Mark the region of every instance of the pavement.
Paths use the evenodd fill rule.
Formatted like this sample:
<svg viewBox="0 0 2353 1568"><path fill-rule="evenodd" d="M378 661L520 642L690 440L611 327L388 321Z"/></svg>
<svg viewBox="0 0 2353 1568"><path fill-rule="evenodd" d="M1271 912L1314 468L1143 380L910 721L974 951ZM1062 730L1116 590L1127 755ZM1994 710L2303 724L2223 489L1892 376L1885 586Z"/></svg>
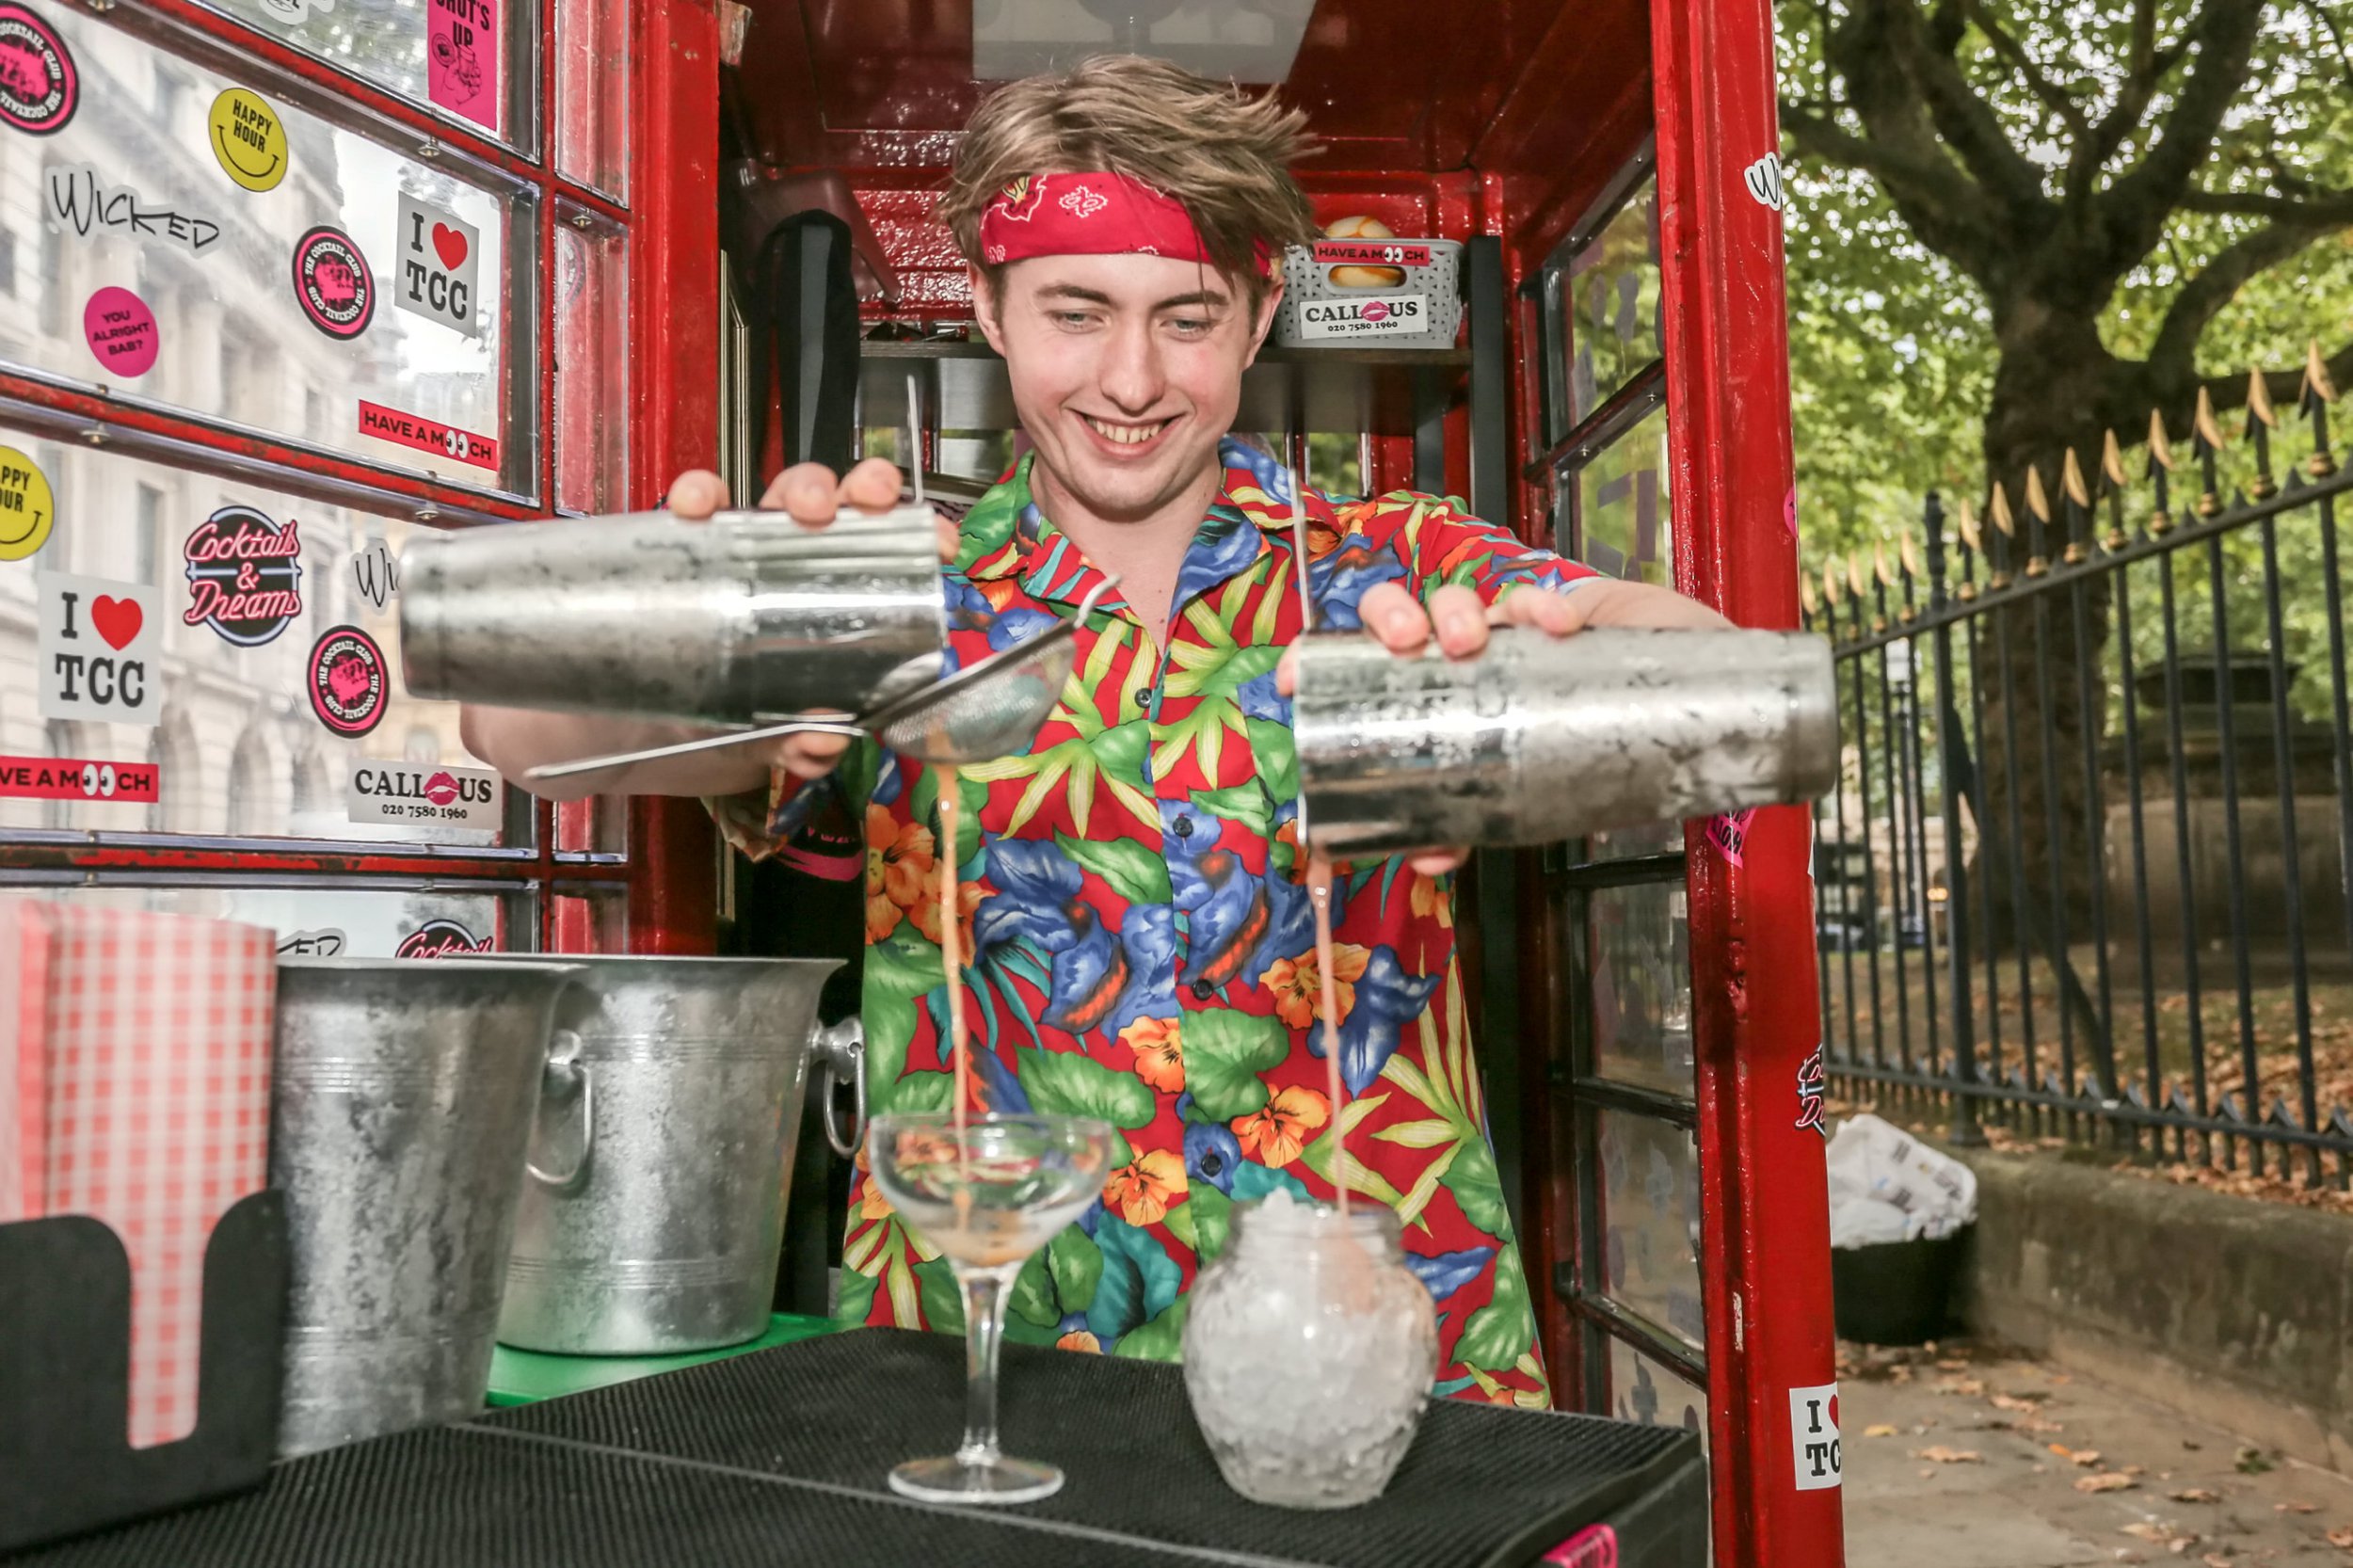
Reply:
<svg viewBox="0 0 2353 1568"><path fill-rule="evenodd" d="M2353 1479L2253 1448L2233 1433L2139 1396L1994 1347L1949 1343L1913 1351L1841 1345L1839 1364L1847 1555L1849 1568L2072 1568L2118 1563L2201 1563L2212 1568L2353 1568Z"/></svg>

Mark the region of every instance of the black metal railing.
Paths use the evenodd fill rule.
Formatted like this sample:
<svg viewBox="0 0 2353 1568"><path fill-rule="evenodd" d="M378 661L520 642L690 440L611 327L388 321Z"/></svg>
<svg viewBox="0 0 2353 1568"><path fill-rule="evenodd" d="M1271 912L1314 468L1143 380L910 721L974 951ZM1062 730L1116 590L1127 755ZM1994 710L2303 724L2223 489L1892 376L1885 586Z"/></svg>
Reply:
<svg viewBox="0 0 2353 1568"><path fill-rule="evenodd" d="M2315 354L2306 372L2296 436L2281 430L2258 376L2240 441L2226 442L2201 393L2185 469L2153 417L2142 484L2130 483L2114 435L2089 463L2069 452L2052 487L2038 471L1987 491L1983 515L1928 497L1921 552L1909 536L1830 562L1806 588L1807 623L1835 642L1845 750L1838 788L1816 808L1816 882L1825 1060L1849 1096L1948 1108L1956 1141L1983 1143L1988 1125L2344 1189L2353 1175L2353 798L2338 496L2353 485L2329 448L2329 384ZM2275 444L2310 445L2276 482Z"/></svg>

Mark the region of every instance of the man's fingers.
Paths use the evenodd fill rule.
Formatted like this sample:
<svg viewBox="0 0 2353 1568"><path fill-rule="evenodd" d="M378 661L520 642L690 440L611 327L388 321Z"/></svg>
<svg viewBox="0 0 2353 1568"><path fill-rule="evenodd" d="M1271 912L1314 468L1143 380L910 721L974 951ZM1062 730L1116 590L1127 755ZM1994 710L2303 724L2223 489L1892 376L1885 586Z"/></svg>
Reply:
<svg viewBox="0 0 2353 1568"><path fill-rule="evenodd" d="M813 732L788 737L779 744L777 759L790 774L805 779L814 779L831 772L850 745L853 737L827 732Z"/></svg>
<svg viewBox="0 0 2353 1568"><path fill-rule="evenodd" d="M877 457L864 460L853 467L840 484L839 498L841 503L870 512L885 512L897 505L903 490L903 481L899 469L887 459Z"/></svg>
<svg viewBox="0 0 2353 1568"><path fill-rule="evenodd" d="M1288 698L1295 695L1297 679L1297 650L1295 646L1286 649L1278 661L1275 672L1277 692Z"/></svg>
<svg viewBox="0 0 2353 1568"><path fill-rule="evenodd" d="M936 525L939 559L944 564L954 564L961 552L961 538L958 525L945 517L936 517Z"/></svg>
<svg viewBox="0 0 2353 1568"><path fill-rule="evenodd" d="M690 470L677 476L668 492L665 504L674 515L686 520L703 520L728 505L728 492L726 484L715 472L704 470Z"/></svg>
<svg viewBox="0 0 2353 1568"><path fill-rule="evenodd" d="M1427 642L1430 630L1429 617L1410 592L1393 582L1378 584L1364 595L1357 610L1362 622L1392 653L1417 654Z"/></svg>
<svg viewBox="0 0 2353 1568"><path fill-rule="evenodd" d="M1459 659L1476 655L1487 644L1488 627L1485 605L1469 587L1459 584L1448 584L1434 591L1431 600L1431 618L1435 624L1441 649L1448 657Z"/></svg>
<svg viewBox="0 0 2353 1568"><path fill-rule="evenodd" d="M1533 627L1558 638L1583 629L1589 619L1585 606L1577 595L1525 588L1513 594L1498 607L1497 617L1502 624Z"/></svg>
<svg viewBox="0 0 2353 1568"><path fill-rule="evenodd" d="M830 522L838 510L840 483L837 475L824 465L812 462L789 466L771 483L761 504L764 508L783 510L804 525L818 526Z"/></svg>

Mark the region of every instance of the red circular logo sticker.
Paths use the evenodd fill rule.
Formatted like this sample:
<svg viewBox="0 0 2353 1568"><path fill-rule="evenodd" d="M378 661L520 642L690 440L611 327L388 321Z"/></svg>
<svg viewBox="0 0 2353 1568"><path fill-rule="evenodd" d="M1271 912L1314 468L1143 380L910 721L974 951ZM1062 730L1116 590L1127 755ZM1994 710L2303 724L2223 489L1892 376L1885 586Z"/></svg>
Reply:
<svg viewBox="0 0 2353 1568"><path fill-rule="evenodd" d="M330 337L349 340L365 330L372 317L375 300L373 280L366 262L354 242L339 230L322 226L306 231L294 250L293 274L296 297L312 325Z"/></svg>
<svg viewBox="0 0 2353 1568"><path fill-rule="evenodd" d="M61 39L44 23L19 4L0 4L0 122L36 136L54 135L71 120L79 104L78 72Z"/></svg>
<svg viewBox="0 0 2353 1568"><path fill-rule="evenodd" d="M379 647L366 632L348 625L331 628L312 646L308 665L311 701L315 714L331 731L349 737L362 736L373 730L383 717L386 695L386 664Z"/></svg>

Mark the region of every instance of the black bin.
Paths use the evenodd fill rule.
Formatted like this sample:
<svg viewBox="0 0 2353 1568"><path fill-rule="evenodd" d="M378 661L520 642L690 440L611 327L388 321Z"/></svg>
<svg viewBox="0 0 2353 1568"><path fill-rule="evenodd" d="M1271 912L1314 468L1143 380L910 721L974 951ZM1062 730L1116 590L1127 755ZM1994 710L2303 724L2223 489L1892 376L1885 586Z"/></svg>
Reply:
<svg viewBox="0 0 2353 1568"><path fill-rule="evenodd" d="M1834 1323L1839 1337L1875 1345L1913 1346L1945 1336L1952 1327L1952 1303L1969 1227L1945 1238L1885 1243L1832 1250Z"/></svg>

